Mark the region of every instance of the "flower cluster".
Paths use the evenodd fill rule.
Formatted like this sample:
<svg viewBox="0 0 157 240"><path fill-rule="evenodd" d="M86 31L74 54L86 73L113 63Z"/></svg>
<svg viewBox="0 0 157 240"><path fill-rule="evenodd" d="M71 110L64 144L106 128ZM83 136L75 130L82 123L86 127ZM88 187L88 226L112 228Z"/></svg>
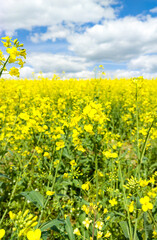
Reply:
<svg viewBox="0 0 157 240"><path fill-rule="evenodd" d="M1 50L0 51L0 66L2 66L0 70L0 78L3 72L3 71L7 71L6 65L9 63L12 64L16 65L17 64L22 68L25 62L23 61L21 57L24 57L22 58L26 59L26 50L22 48L23 46L23 44L20 44L18 40L18 39L13 40L8 36L4 37L1 37L3 38L1 39L5 41L2 41L3 45L6 49L6 51L9 55L8 54L7 60L4 56ZM20 73L19 74L19 70L17 67L13 66L14 67L10 68L9 73L12 77L13 76L19 77Z"/></svg>
<svg viewBox="0 0 157 240"><path fill-rule="evenodd" d="M157 125L155 116L157 103L156 93L157 89L157 80L127 79L114 80L100 79L79 80L73 79L63 81L56 77L52 79L45 79L41 74L40 79L29 80L12 80L0 79L0 155L2 168L0 172L1 182L1 204L2 222L0 232L0 238L5 239L46 239L62 239L73 238L77 240L86 239L112 239L117 240L121 239L146 238L146 234L152 239L156 237L157 187L156 155L157 137ZM13 43L9 37L3 41L9 55L8 63L13 64L18 63L18 58L25 57L25 52L21 52L17 45ZM7 59L0 53L2 68ZM132 234L132 229L137 232ZM36 216L40 216L38 222ZM27 207L33 215L28 212ZM24 209L21 214L20 209Z"/></svg>
<svg viewBox="0 0 157 240"><path fill-rule="evenodd" d="M34 227L39 223L35 220L37 220L37 216L34 217L34 215L29 213L29 212L28 208L23 214L20 210L17 215L11 211L9 213L11 223L13 226L13 231L18 231L19 234L18 235L19 237L24 236L28 235L26 234L28 233L34 229ZM27 238L30 240L31 240L31 238ZM31 235L29 234L28 234L29 236Z"/></svg>

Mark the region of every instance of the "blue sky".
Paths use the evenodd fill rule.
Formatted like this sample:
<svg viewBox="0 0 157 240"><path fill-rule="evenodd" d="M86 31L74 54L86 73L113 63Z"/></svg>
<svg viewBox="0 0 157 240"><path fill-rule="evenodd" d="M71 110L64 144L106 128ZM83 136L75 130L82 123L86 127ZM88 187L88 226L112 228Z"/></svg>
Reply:
<svg viewBox="0 0 157 240"><path fill-rule="evenodd" d="M146 78L150 78L157 77L157 0L61 0L5 0L0 0L0 37L8 35L13 38L18 38L21 43L24 43L27 53L26 65L21 70L21 77L31 78L33 71L37 77L41 70L44 76L51 78L55 73L61 76L64 70L66 78L90 78L95 76L94 69L97 66L97 73L99 70L98 65L104 65L104 70L108 78L121 77L130 77L143 75ZM1 44L0 49L5 50Z"/></svg>
<svg viewBox="0 0 157 240"><path fill-rule="evenodd" d="M121 1L123 8L122 8L120 13L120 17L123 17L129 15L135 16L139 14L150 14L149 10L155 8L157 5L157 1L155 0L125 0Z"/></svg>

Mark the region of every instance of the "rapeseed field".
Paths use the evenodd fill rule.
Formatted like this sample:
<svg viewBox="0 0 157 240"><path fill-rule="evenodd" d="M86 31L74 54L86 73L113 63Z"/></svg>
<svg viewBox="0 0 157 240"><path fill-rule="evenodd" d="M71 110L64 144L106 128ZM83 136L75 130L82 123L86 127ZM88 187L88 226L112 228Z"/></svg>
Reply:
<svg viewBox="0 0 157 240"><path fill-rule="evenodd" d="M64 239L77 240L95 240L99 239L120 240L126 239L133 240L146 240L157 239L157 119L157 79L150 80L139 77L128 79L100 79L79 80L75 79L63 80L56 77L49 79L41 77L37 79L0 79L0 217L0 239L37 240L41 239L46 240ZM19 56L25 57L25 51L20 49L20 45L16 46L17 42L13 42L15 49L11 45L11 40L6 39L6 45L12 64L17 60L20 64ZM5 69L4 64L7 60L1 55L1 74ZM20 73L15 68L9 71L15 76Z"/></svg>

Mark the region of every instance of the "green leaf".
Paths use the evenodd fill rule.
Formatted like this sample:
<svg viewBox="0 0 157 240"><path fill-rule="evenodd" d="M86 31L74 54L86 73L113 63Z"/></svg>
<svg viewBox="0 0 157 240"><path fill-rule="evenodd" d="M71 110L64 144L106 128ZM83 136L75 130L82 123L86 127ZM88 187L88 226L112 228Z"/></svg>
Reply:
<svg viewBox="0 0 157 240"><path fill-rule="evenodd" d="M0 181L0 187L2 187L3 183L4 182Z"/></svg>
<svg viewBox="0 0 157 240"><path fill-rule="evenodd" d="M129 234L130 236L129 231L128 225L126 221L122 221L118 223L120 224L120 225L125 237L129 239Z"/></svg>
<svg viewBox="0 0 157 240"><path fill-rule="evenodd" d="M41 231L44 231L54 226L56 226L58 228L59 225L61 224L65 224L65 221L56 219L49 221L43 224L40 228Z"/></svg>
<svg viewBox="0 0 157 240"><path fill-rule="evenodd" d="M49 235L49 232L43 232L42 235L42 240L47 240Z"/></svg>
<svg viewBox="0 0 157 240"><path fill-rule="evenodd" d="M79 214L79 221L82 222L83 222L83 221L86 217L86 213L85 212L81 214Z"/></svg>
<svg viewBox="0 0 157 240"><path fill-rule="evenodd" d="M70 160L73 160L73 156L69 155L69 154L66 148L64 148L63 153L63 157L65 157Z"/></svg>
<svg viewBox="0 0 157 240"><path fill-rule="evenodd" d="M30 192L23 192L20 194L24 196L25 198L26 196L26 199L33 203L36 207L41 208L45 207L44 206L45 199L44 199L43 195L40 194L40 192L34 191L34 190Z"/></svg>
<svg viewBox="0 0 157 240"><path fill-rule="evenodd" d="M144 223L144 231L145 239L150 239L151 235L153 231L153 228L151 223L150 225L147 219L147 215L146 211L143 215Z"/></svg>
<svg viewBox="0 0 157 240"><path fill-rule="evenodd" d="M119 216L125 217L126 216L122 213L115 211L115 214Z"/></svg>
<svg viewBox="0 0 157 240"><path fill-rule="evenodd" d="M80 182L78 180L74 179L73 182L74 186L78 188L82 187L81 186Z"/></svg>
<svg viewBox="0 0 157 240"><path fill-rule="evenodd" d="M7 175L0 173L0 178L5 178L10 179Z"/></svg>
<svg viewBox="0 0 157 240"><path fill-rule="evenodd" d="M153 169L153 171L156 169L157 165L157 163L155 163L151 165L150 168L151 169Z"/></svg>
<svg viewBox="0 0 157 240"><path fill-rule="evenodd" d="M141 154L140 159L140 163L144 162L143 161L144 156L146 148L147 143L151 129L152 128L155 121L155 117L149 128L147 132L147 133L144 144L143 145Z"/></svg>
<svg viewBox="0 0 157 240"><path fill-rule="evenodd" d="M85 200L84 199L77 196L76 197L77 201L78 201L84 204L89 205L89 202Z"/></svg>
<svg viewBox="0 0 157 240"><path fill-rule="evenodd" d="M65 221L66 225L65 228L68 234L70 240L75 240L75 235L74 235L72 226L70 220L69 216L67 216Z"/></svg>

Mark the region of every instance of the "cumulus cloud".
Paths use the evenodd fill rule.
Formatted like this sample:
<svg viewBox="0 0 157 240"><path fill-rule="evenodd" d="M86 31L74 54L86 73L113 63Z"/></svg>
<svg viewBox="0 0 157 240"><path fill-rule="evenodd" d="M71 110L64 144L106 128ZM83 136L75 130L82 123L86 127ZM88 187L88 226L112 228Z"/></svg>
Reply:
<svg viewBox="0 0 157 240"><path fill-rule="evenodd" d="M93 71L85 70L83 71L78 72L74 73L71 73L65 74L65 80L67 78L68 79L72 78L81 79L89 79L94 78L94 72Z"/></svg>
<svg viewBox="0 0 157 240"><path fill-rule="evenodd" d="M116 78L120 79L121 78L132 78L142 76L146 79L150 79L157 78L157 71L156 73L146 72L143 70L132 70L126 69L128 70L122 69L116 69L118 70L110 71L108 72L106 77L109 78L113 79Z"/></svg>
<svg viewBox="0 0 157 240"><path fill-rule="evenodd" d="M157 13L157 7L156 7L152 9L150 9L151 14L152 13Z"/></svg>
<svg viewBox="0 0 157 240"><path fill-rule="evenodd" d="M33 72L34 72L34 68L33 67L25 66L21 69L20 70L20 77L25 78L32 78Z"/></svg>
<svg viewBox="0 0 157 240"><path fill-rule="evenodd" d="M147 73L151 72L152 73L157 73L157 55L143 55L131 60L128 65L130 67L128 68L135 69L139 69Z"/></svg>
<svg viewBox="0 0 157 240"><path fill-rule="evenodd" d="M85 70L83 71L66 73L54 72L51 71L51 72L42 73L42 77L51 79L55 76L54 75L58 77L63 80L69 79L73 78L74 79L80 80L78 79L89 79L94 78L94 73L91 71L86 70L85 72ZM31 71L27 71L28 69L25 65L22 72L22 70L21 68L20 74L20 78L34 79L38 79L39 76L41 76L41 73L35 73L35 72L31 70L34 70L35 69L30 69ZM11 77L8 75L9 78L11 78L15 79L15 77Z"/></svg>
<svg viewBox="0 0 157 240"><path fill-rule="evenodd" d="M155 73L146 72L141 70L133 70L115 69L117 70L108 71L106 72L106 76L103 78L112 79L118 78L116 79L125 78L131 78L135 77L142 76L147 79L150 79L157 78L157 72ZM53 71L47 72L43 72L42 74L43 77L51 79L54 75L54 74L58 76L63 80L72 78L77 79L88 79L95 78L95 74L94 71L84 70L83 71L73 72L64 73ZM39 72L37 72L33 71L36 69L30 68L25 66L24 68L20 70L20 78L23 78L32 79L34 75L35 80L37 78L39 78L37 77L42 75ZM7 77L12 78L8 75L4 76L4 77L9 76ZM16 77L11 77L14 78ZM98 75L97 77L99 77Z"/></svg>
<svg viewBox="0 0 157 240"><path fill-rule="evenodd" d="M109 18L115 18L115 13L114 8L111 7L111 4L114 4L115 0L105 0L101 1L91 0L59 0L35 0L31 1L25 0L11 0L3 1L5 0L0 0L0 31L14 31L18 29L25 29L30 30L34 27L39 26L51 26L54 24L58 24L64 22L62 21L69 22L80 23L80 24L88 22L98 22L102 17Z"/></svg>
<svg viewBox="0 0 157 240"><path fill-rule="evenodd" d="M87 28L85 32L80 34L78 33L73 35L68 38L70 45L69 49L77 54L90 60L109 60L117 62L126 61L130 60L135 57L145 54L157 52L157 18L151 18L149 15L145 20L135 17L127 17L108 21L104 21L102 24L95 24L93 27Z"/></svg>
<svg viewBox="0 0 157 240"><path fill-rule="evenodd" d="M66 55L60 54L40 53L31 53L27 58L27 64L33 68L35 72L39 72L42 71L46 73L50 72L54 72L61 73L64 71L67 73L72 73L84 71L89 67L91 66L91 63L87 63L85 59L79 57Z"/></svg>
<svg viewBox="0 0 157 240"><path fill-rule="evenodd" d="M21 29L29 30L28 38L30 37L32 42L39 43L34 45L37 51L27 56L27 64L21 71L21 77L31 77L33 72L37 73L42 70L44 77L51 77L55 72L60 75L64 70L67 78L89 78L94 77L93 71L89 71L98 63L105 62L117 63L123 63L125 68L111 71L107 71L107 77L115 78L139 76L150 77L157 76L157 17L139 15L133 17L129 16L122 18L117 18L117 4L120 0L34 0L30 2L29 0L0 0L0 33L3 32L7 35L11 36L16 35L16 30ZM47 40L56 41L56 44L58 39L66 40L66 44L60 49L66 53L57 54L43 53L49 49L44 47ZM150 9L150 13L157 13L157 8ZM44 32L36 29L35 27L44 27ZM42 53L38 51L43 51Z"/></svg>
<svg viewBox="0 0 157 240"><path fill-rule="evenodd" d="M66 39L70 34L74 33L74 25L72 24L64 26L65 25L59 24L55 24L51 26L50 26L45 33L35 33L32 35L31 36L31 41L35 43L42 41L52 40L53 42L57 40L55 39Z"/></svg>

